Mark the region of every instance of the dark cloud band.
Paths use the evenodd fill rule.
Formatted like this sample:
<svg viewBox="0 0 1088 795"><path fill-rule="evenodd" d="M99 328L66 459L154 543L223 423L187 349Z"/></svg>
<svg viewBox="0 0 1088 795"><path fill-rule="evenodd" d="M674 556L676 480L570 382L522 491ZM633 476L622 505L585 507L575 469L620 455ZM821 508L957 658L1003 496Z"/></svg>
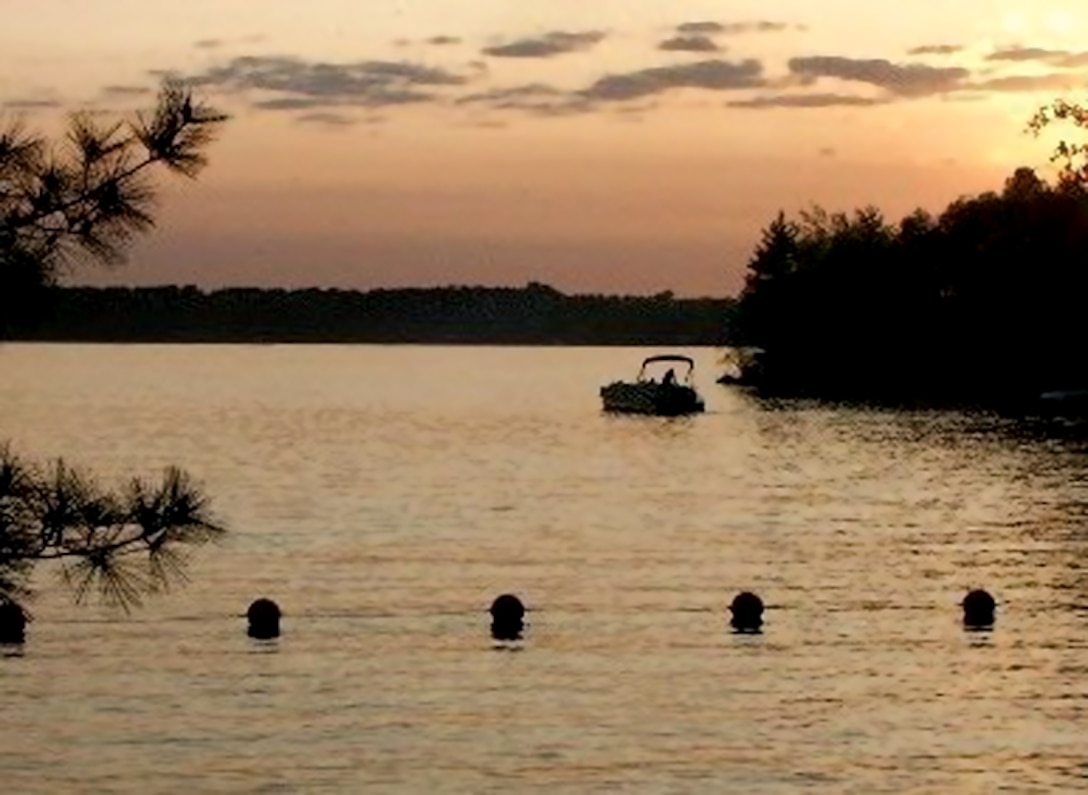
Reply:
<svg viewBox="0 0 1088 795"><path fill-rule="evenodd" d="M482 52L486 55L507 58L546 58L573 52L583 51L597 44L605 38L605 33L598 31L571 32L555 31L538 38L523 39L507 44L484 48Z"/></svg>
<svg viewBox="0 0 1088 795"><path fill-rule="evenodd" d="M694 63L650 68L627 73L605 75L581 93L588 99L596 101L623 101L641 98L679 88L693 88L718 91L762 87L765 83L762 66L759 61L750 59L738 62L718 60L707 60Z"/></svg>
<svg viewBox="0 0 1088 795"><path fill-rule="evenodd" d="M719 50L718 46L710 37L703 35L674 36L659 43L658 48L665 51L708 52L714 52Z"/></svg>
<svg viewBox="0 0 1088 795"><path fill-rule="evenodd" d="M371 60L341 64L322 62L309 62L298 58L279 56L247 56L234 59L224 66L214 67L189 79L193 84L217 87L227 91L246 92L263 92L279 95L255 101L255 107L278 110L306 109L342 105L375 107L425 101L434 97L433 91L419 90L463 85L468 78L446 70L405 62Z"/></svg>
<svg viewBox="0 0 1088 795"><path fill-rule="evenodd" d="M817 93L813 94L782 94L758 96L750 99L727 102L728 107L750 109L851 107L866 107L888 103L888 99L829 93Z"/></svg>
<svg viewBox="0 0 1088 795"><path fill-rule="evenodd" d="M816 79L825 77L874 85L901 96L922 96L956 89L969 75L968 70L957 67L938 68L920 64L899 65L883 59L857 59L835 56L792 57L789 62L789 72L803 78Z"/></svg>

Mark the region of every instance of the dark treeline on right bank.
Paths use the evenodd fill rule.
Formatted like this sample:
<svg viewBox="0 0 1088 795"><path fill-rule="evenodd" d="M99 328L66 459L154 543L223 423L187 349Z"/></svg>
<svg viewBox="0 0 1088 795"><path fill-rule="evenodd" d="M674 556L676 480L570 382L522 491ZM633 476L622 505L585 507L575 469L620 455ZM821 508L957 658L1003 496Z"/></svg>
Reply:
<svg viewBox="0 0 1088 795"><path fill-rule="evenodd" d="M734 342L758 347L764 351L744 375L765 393L898 402L965 403L1017 407L1048 390L1088 388L1088 191L1083 180L1066 176L1054 187L1038 177L1032 169L1021 168L1008 178L1002 190L955 200L939 216L918 210L897 223L889 223L876 208L868 207L848 213L829 213L818 208L791 219L780 213L766 228L751 259L733 336Z"/></svg>

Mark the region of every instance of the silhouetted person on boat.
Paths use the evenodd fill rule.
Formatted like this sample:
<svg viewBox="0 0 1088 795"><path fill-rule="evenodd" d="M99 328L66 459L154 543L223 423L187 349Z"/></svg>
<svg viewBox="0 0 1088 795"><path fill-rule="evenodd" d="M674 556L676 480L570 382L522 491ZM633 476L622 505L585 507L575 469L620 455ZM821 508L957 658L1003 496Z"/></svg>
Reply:
<svg viewBox="0 0 1088 795"><path fill-rule="evenodd" d="M665 374L662 381L662 385L667 386L675 386L677 382L676 383L676 379L675 372L673 368L669 368Z"/></svg>

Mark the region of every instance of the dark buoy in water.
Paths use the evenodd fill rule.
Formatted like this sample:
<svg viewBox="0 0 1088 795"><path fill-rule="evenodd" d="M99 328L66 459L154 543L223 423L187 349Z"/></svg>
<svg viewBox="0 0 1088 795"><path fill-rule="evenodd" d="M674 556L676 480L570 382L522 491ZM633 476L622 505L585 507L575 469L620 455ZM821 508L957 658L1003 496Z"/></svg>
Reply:
<svg viewBox="0 0 1088 795"><path fill-rule="evenodd" d="M969 592L964 598L962 604L964 625L969 628L986 628L993 625L995 617L996 602L991 594L982 589L976 589Z"/></svg>
<svg viewBox="0 0 1088 795"><path fill-rule="evenodd" d="M281 610L275 602L266 598L259 598L252 603L247 611L248 627L247 634L252 638L264 640L276 638L280 635L280 626Z"/></svg>
<svg viewBox="0 0 1088 795"><path fill-rule="evenodd" d="M496 598L492 604L490 610L492 620L491 627L491 633L494 640L507 641L512 641L520 639L524 628L523 620L525 611L524 605L519 598L511 594L503 594Z"/></svg>
<svg viewBox="0 0 1088 795"><path fill-rule="evenodd" d="M14 602L2 602L0 606L0 644L22 644L25 640L25 629L27 621L27 615L20 605Z"/></svg>
<svg viewBox="0 0 1088 795"><path fill-rule="evenodd" d="M759 632L763 622L762 618L764 607L762 600L754 593L745 591L736 595L729 608L732 615L730 624L737 632Z"/></svg>

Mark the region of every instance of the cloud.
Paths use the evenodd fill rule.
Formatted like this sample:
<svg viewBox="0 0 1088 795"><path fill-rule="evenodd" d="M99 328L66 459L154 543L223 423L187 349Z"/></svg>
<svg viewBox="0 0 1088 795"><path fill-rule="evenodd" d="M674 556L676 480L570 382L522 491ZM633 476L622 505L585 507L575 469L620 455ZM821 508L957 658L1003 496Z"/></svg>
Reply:
<svg viewBox="0 0 1088 795"><path fill-rule="evenodd" d="M965 87L970 89L997 92L1008 92L1059 91L1073 89L1082 89L1088 86L1088 79L1083 75L1076 75L1068 73L1052 73L1041 75L1017 75L995 78Z"/></svg>
<svg viewBox="0 0 1088 795"><path fill-rule="evenodd" d="M12 110L33 110L54 109L62 107L62 103L58 100L45 98L26 98L22 99L14 99L3 102L2 107Z"/></svg>
<svg viewBox="0 0 1088 795"><path fill-rule="evenodd" d="M206 38L198 40L193 43L193 47L199 49L219 49L235 43L256 43L265 40L262 35L256 34L232 39L216 38Z"/></svg>
<svg viewBox="0 0 1088 795"><path fill-rule="evenodd" d="M1064 56L1069 56L1068 52L1035 47L1014 47L995 51L986 56L987 61L1009 61L1013 62L1036 61L1046 61Z"/></svg>
<svg viewBox="0 0 1088 795"><path fill-rule="evenodd" d="M682 23L676 26L676 32L682 35L717 34L724 32L724 26L718 22L710 21L695 21Z"/></svg>
<svg viewBox="0 0 1088 795"><path fill-rule="evenodd" d="M301 110L327 106L329 104L327 100L321 98L303 97L285 97L276 99L260 100L252 103L253 107L262 110Z"/></svg>
<svg viewBox="0 0 1088 795"><path fill-rule="evenodd" d="M118 97L133 96L144 96L154 93L154 89L146 86L120 85L109 85L102 88L102 93L108 96Z"/></svg>
<svg viewBox="0 0 1088 795"><path fill-rule="evenodd" d="M828 56L795 58L789 61L790 72L798 76L814 80L823 77L866 83L886 90L896 97L913 97L942 94L957 98L967 98L969 92L1010 92L1056 91L1088 87L1085 76L1066 72L1037 75L1012 75L968 82L969 72L962 68L938 68L920 64L897 65L882 59L862 60ZM1053 64L1052 59L1069 59L1074 57L1068 53L1037 48L1018 47L996 51L986 58L992 61L1022 62L1040 60Z"/></svg>
<svg viewBox="0 0 1088 795"><path fill-rule="evenodd" d="M991 61L1014 62L1018 63L1023 62L1038 61L1054 67L1063 68L1082 68L1088 65L1088 52L1073 52L1036 47L1012 47L996 51L986 56L986 60Z"/></svg>
<svg viewBox="0 0 1088 795"><path fill-rule="evenodd" d="M830 93L817 93L813 94L779 94L759 96L745 100L730 101L726 105L730 107L749 109L793 108L861 107L885 104L890 100L886 98L878 98Z"/></svg>
<svg viewBox="0 0 1088 795"><path fill-rule="evenodd" d="M486 104L500 107L504 104L512 101L519 102L529 99L542 98L554 98L560 96L564 96L564 92L554 87L540 83L534 83L517 86L497 89L465 95L456 100L456 104Z"/></svg>
<svg viewBox="0 0 1088 795"><path fill-rule="evenodd" d="M189 78L194 85L209 86L240 93L255 91L279 95L253 102L255 107L268 110L289 110L344 105L376 107L426 101L437 97L433 92L418 90L461 85L467 82L467 78L446 70L406 62L384 61L365 61L349 63L308 62L298 58L282 56L242 56Z"/></svg>
<svg viewBox="0 0 1088 795"><path fill-rule="evenodd" d="M789 29L791 26L786 23L770 21L757 21L755 22L727 23L723 27L722 33L729 35L756 32L779 32Z"/></svg>
<svg viewBox="0 0 1088 795"><path fill-rule="evenodd" d="M1068 68L1082 68L1088 66L1088 52L1081 52L1065 54L1053 61L1052 64L1059 67Z"/></svg>
<svg viewBox="0 0 1088 795"><path fill-rule="evenodd" d="M426 39L426 43L437 46L444 46L458 44L462 41L457 37L445 35L437 35Z"/></svg>
<svg viewBox="0 0 1088 795"><path fill-rule="evenodd" d="M666 51L708 52L719 51L719 46L706 35L688 35L686 36L676 36L659 42L658 49Z"/></svg>
<svg viewBox="0 0 1088 795"><path fill-rule="evenodd" d="M342 128L356 125L359 121L343 114L332 112L314 112L297 116L294 120L300 123L321 125L333 128Z"/></svg>
<svg viewBox="0 0 1088 795"><path fill-rule="evenodd" d="M913 55L951 55L963 51L964 47L960 45L940 44L934 44L932 45L924 45L912 48L908 50L908 54Z"/></svg>
<svg viewBox="0 0 1088 795"><path fill-rule="evenodd" d="M254 108L262 110L299 110L326 107L333 105L360 105L370 107L381 107L426 102L435 98L432 94L407 90L384 90L371 92L364 101L345 100L331 103L326 97L286 97L255 101L251 104Z"/></svg>
<svg viewBox="0 0 1088 795"><path fill-rule="evenodd" d="M761 20L755 21L728 23L722 23L714 21L695 21L682 23L676 26L676 32L681 35L735 35L760 32L777 32L787 30L791 28L790 24L782 22Z"/></svg>
<svg viewBox="0 0 1088 795"><path fill-rule="evenodd" d="M687 64L650 68L627 73L606 75L580 94L588 99L596 101L622 101L640 98L678 88L693 88L709 90L729 90L762 87L765 83L762 72L762 64L758 61L750 59L736 63L719 60L708 60Z"/></svg>
<svg viewBox="0 0 1088 795"><path fill-rule="evenodd" d="M536 115L554 116L585 112L591 109L585 98L570 94L552 86L540 83L527 84L465 95L456 100L457 105L482 105L494 110L527 112Z"/></svg>
<svg viewBox="0 0 1088 795"><path fill-rule="evenodd" d="M545 58L568 53L586 50L603 40L605 36L604 32L596 31L572 32L555 31L538 38L524 39L507 44L483 48L482 53L495 57L518 58Z"/></svg>
<svg viewBox="0 0 1088 795"><path fill-rule="evenodd" d="M940 68L919 64L898 65L883 59L857 59L835 56L792 57L788 63L791 73L806 78L828 77L878 86L900 96L920 96L954 90L960 87L962 82L969 74L968 70L956 67Z"/></svg>

